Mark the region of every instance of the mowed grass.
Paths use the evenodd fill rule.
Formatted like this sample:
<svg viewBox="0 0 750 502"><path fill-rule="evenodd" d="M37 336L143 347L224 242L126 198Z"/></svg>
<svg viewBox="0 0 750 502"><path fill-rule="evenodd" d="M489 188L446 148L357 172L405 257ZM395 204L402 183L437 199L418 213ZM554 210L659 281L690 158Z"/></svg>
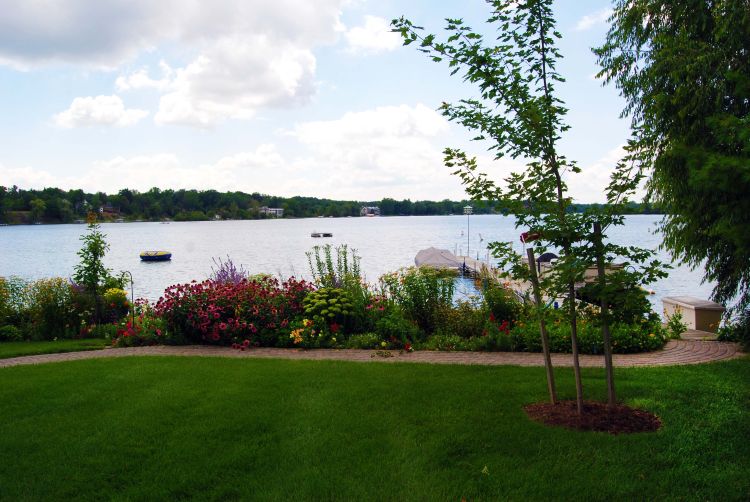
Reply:
<svg viewBox="0 0 750 502"><path fill-rule="evenodd" d="M437 365L162 357L131 357L0 369L0 498L5 500L78 499L152 500L164 499L371 500L746 500L750 494L750 364L749 358L708 365L620 370L616 373L620 395L628 404L650 410L661 417L665 426L659 432L617 436L552 428L528 421L522 409L524 404L545 399L544 368L441 366ZM604 399L603 370L584 370L585 390L589 398ZM556 373L563 397L572 397L571 370L563 368Z"/></svg>
<svg viewBox="0 0 750 502"><path fill-rule="evenodd" d="M32 355L69 352L103 349L108 343L102 339L64 339L66 340L45 341L0 342L0 359L23 356Z"/></svg>

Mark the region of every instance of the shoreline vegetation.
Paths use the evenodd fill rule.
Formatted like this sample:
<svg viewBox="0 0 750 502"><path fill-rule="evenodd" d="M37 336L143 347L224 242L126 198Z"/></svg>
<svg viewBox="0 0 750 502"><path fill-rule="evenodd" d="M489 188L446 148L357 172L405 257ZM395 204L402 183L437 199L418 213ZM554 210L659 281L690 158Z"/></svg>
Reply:
<svg viewBox="0 0 750 502"><path fill-rule="evenodd" d="M58 188L47 188L39 190L0 186L0 224L50 224L84 222L88 213L94 210L100 222L249 220L270 218L360 217L362 207L378 206L381 216L425 216L462 214L464 205L473 205L473 214L511 214L501 203L463 200L416 201L385 198L375 201L350 201L301 196L281 197L257 193L186 190L161 190L155 187L145 193L124 188L115 194L89 193L79 189L66 191ZM656 206L644 203L631 203L626 207L625 214L662 214ZM572 204L568 211L581 212L592 207L605 207L598 204ZM283 215L264 214L263 208L283 208Z"/></svg>
<svg viewBox="0 0 750 502"><path fill-rule="evenodd" d="M255 347L340 348L391 350L497 351L541 352L538 326L540 314L547 322L550 348L555 352L569 352L570 328L564 321L564 309L549 307L540 312L491 273L476 278L476 295L457 301L454 293L456 272L426 267L411 267L382 275L376 284L366 283L360 272L360 256L346 246L315 246L307 255L312 281L249 274L229 259L216 261L209 279L170 286L156 302L139 299L131 303L126 294L127 278L103 267L102 260L109 247L92 216L87 233L82 236L81 262L72 278L55 278L27 281L17 277L0 278L0 341L79 339L97 338L117 347L168 344L197 344L227 346L242 351ZM685 326L664 327L639 288L640 301L617 305L610 328L615 353L633 353L662 348L670 338L678 338ZM578 325L581 353L601 354L604 348L596 305L581 306Z"/></svg>

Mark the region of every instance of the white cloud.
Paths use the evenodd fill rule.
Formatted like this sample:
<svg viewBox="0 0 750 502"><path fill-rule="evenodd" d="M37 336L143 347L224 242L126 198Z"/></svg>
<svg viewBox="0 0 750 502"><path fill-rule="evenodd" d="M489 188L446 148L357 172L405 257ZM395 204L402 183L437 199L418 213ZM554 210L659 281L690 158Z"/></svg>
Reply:
<svg viewBox="0 0 750 502"><path fill-rule="evenodd" d="M369 15L365 17L363 25L354 27L346 31L345 35L348 45L348 51L356 53L373 53L393 50L397 48L402 44L400 35L391 31L390 25L388 21L382 18Z"/></svg>
<svg viewBox="0 0 750 502"><path fill-rule="evenodd" d="M262 145L250 151L226 156L207 164L193 165L171 153L128 157L122 156L93 163L86 172L64 177L30 169L3 172L3 178L20 186L59 186L65 188L81 187L90 190L117 191L126 185L141 190L153 187L256 191L287 196L298 195L368 200L384 197L438 199L463 196L460 185L443 165L441 152L449 126L446 120L435 111L423 105L410 106L402 105L348 113L335 120L301 123L279 137L279 145Z"/></svg>
<svg viewBox="0 0 750 502"><path fill-rule="evenodd" d="M167 62L161 61L161 78L153 78L146 67L118 77L115 83L118 92L148 88L163 93L155 119L158 124L178 124L207 127L227 119L252 117L258 109L296 106L307 103L315 93L316 47L335 43L344 28L340 20L341 10L348 0L217 0L210 2L191 0L114 0L93 3L85 0L49 0L40 2L24 2L0 15L0 63L26 69L52 64L72 64L96 68L115 68L143 52L171 45L177 45L185 64L173 69Z"/></svg>
<svg viewBox="0 0 750 502"><path fill-rule="evenodd" d="M95 97L79 97L75 98L68 109L54 116L54 121L59 127L69 128L91 126L128 126L133 125L150 113L146 110L134 109L126 109L121 98L115 95L109 96L100 95Z"/></svg>
<svg viewBox="0 0 750 502"><path fill-rule="evenodd" d="M443 164L442 151L451 135L449 124L439 113L421 104L379 107L369 110L347 113L337 119L302 123L280 134L278 144L263 144L253 150L225 156L213 162L195 165L171 153L134 156L122 156L92 163L89 169L79 174L60 176L29 168L0 170L0 177L7 183L28 187L56 186L63 188L83 188L90 191L115 192L126 186L140 190L147 190L154 186L174 189L185 188L254 191L284 196L303 195L340 199L375 200L385 197L421 199L463 198L465 194L459 182ZM480 168L498 180L520 166L520 162L510 160L494 161L488 154L479 155Z"/></svg>
<svg viewBox="0 0 750 502"><path fill-rule="evenodd" d="M9 186L16 185L22 188L27 189L33 188L38 189L59 186L60 178L46 171L38 170L28 166L11 168L7 167L0 163L0 177L3 181L3 184Z"/></svg>
<svg viewBox="0 0 750 502"><path fill-rule="evenodd" d="M320 173L325 185L315 190L315 194L364 199L374 199L386 196L397 197L440 197L446 193L446 187L456 187L455 193L462 192L456 180L452 180L442 161L443 136L448 130L448 123L440 114L420 104L415 106L387 106L359 112L350 112L335 120L310 122L298 125L288 133L308 148L309 153L294 160L298 167Z"/></svg>
<svg viewBox="0 0 750 502"><path fill-rule="evenodd" d="M273 107L288 107L307 103L315 93L315 74L316 60L311 51L287 42L275 41L266 36L238 36L220 38L204 51L192 62L185 67L176 70L174 77L168 85L170 91L161 97L159 108L154 120L160 124L177 124L199 126L211 126L225 119L231 118L244 119L252 117L258 109Z"/></svg>
<svg viewBox="0 0 750 502"><path fill-rule="evenodd" d="M601 24L606 22L613 12L612 9L607 8L588 15L583 16L578 22L575 27L575 31L585 31L591 28L596 25Z"/></svg>
<svg viewBox="0 0 750 502"><path fill-rule="evenodd" d="M153 48L165 41L175 41L188 46L200 46L203 42L226 36L249 33L268 36L301 46L335 42L338 32L343 30L340 20L341 9L347 0L243 0L216 0L209 2L193 0L113 0L94 2L87 0L48 0L44 1L12 2L11 6L5 5L0 16L0 63L26 68L54 63L113 68L144 50Z"/></svg>
<svg viewBox="0 0 750 502"><path fill-rule="evenodd" d="M161 91L165 91L170 87L171 81L174 71L165 61L161 61L159 65L162 71L162 77L158 79L154 79L150 77L146 68L142 68L134 72L127 75L122 75L117 78L115 82L116 88L120 91L124 91L146 89L155 89Z"/></svg>

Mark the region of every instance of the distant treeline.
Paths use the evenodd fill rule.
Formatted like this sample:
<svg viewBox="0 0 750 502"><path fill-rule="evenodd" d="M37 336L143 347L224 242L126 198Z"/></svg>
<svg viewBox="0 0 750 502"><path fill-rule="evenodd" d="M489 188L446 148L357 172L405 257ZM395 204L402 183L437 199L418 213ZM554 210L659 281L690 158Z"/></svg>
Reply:
<svg viewBox="0 0 750 502"><path fill-rule="evenodd" d="M65 223L83 220L89 212L96 212L102 220L159 220L192 221L222 219L257 219L273 217L263 213L261 207L283 208L283 218L359 216L362 206L378 206L382 216L406 215L438 215L463 214L463 207L471 204L474 214L492 214L500 212L488 203L480 201L424 201L398 200L387 198L377 201L342 201L299 196L287 198L256 193L232 192L220 192L213 190L161 190L155 187L146 192L124 189L115 194L98 193L87 193L80 189L67 191L55 188L46 188L42 190L24 190L14 186L9 188L0 186L0 223ZM659 213L652 206L643 204L632 204L630 212L634 214ZM581 211L588 205L577 204L571 209Z"/></svg>

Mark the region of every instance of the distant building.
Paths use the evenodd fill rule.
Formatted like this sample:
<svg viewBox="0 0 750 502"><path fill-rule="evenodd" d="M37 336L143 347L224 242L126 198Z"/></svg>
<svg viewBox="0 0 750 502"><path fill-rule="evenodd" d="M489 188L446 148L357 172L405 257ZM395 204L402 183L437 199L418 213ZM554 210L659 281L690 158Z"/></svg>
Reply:
<svg viewBox="0 0 750 502"><path fill-rule="evenodd" d="M380 216L380 208L376 206L364 206L361 208L360 215L363 216L370 216L368 217Z"/></svg>
<svg viewBox="0 0 750 502"><path fill-rule="evenodd" d="M107 204L102 206L99 209L99 213L104 216L115 217L119 217L120 213L119 209L112 206L112 205Z"/></svg>
<svg viewBox="0 0 750 502"><path fill-rule="evenodd" d="M264 206L260 208L260 214L277 217L277 218L282 217L283 217L284 209L282 208L271 208Z"/></svg>

